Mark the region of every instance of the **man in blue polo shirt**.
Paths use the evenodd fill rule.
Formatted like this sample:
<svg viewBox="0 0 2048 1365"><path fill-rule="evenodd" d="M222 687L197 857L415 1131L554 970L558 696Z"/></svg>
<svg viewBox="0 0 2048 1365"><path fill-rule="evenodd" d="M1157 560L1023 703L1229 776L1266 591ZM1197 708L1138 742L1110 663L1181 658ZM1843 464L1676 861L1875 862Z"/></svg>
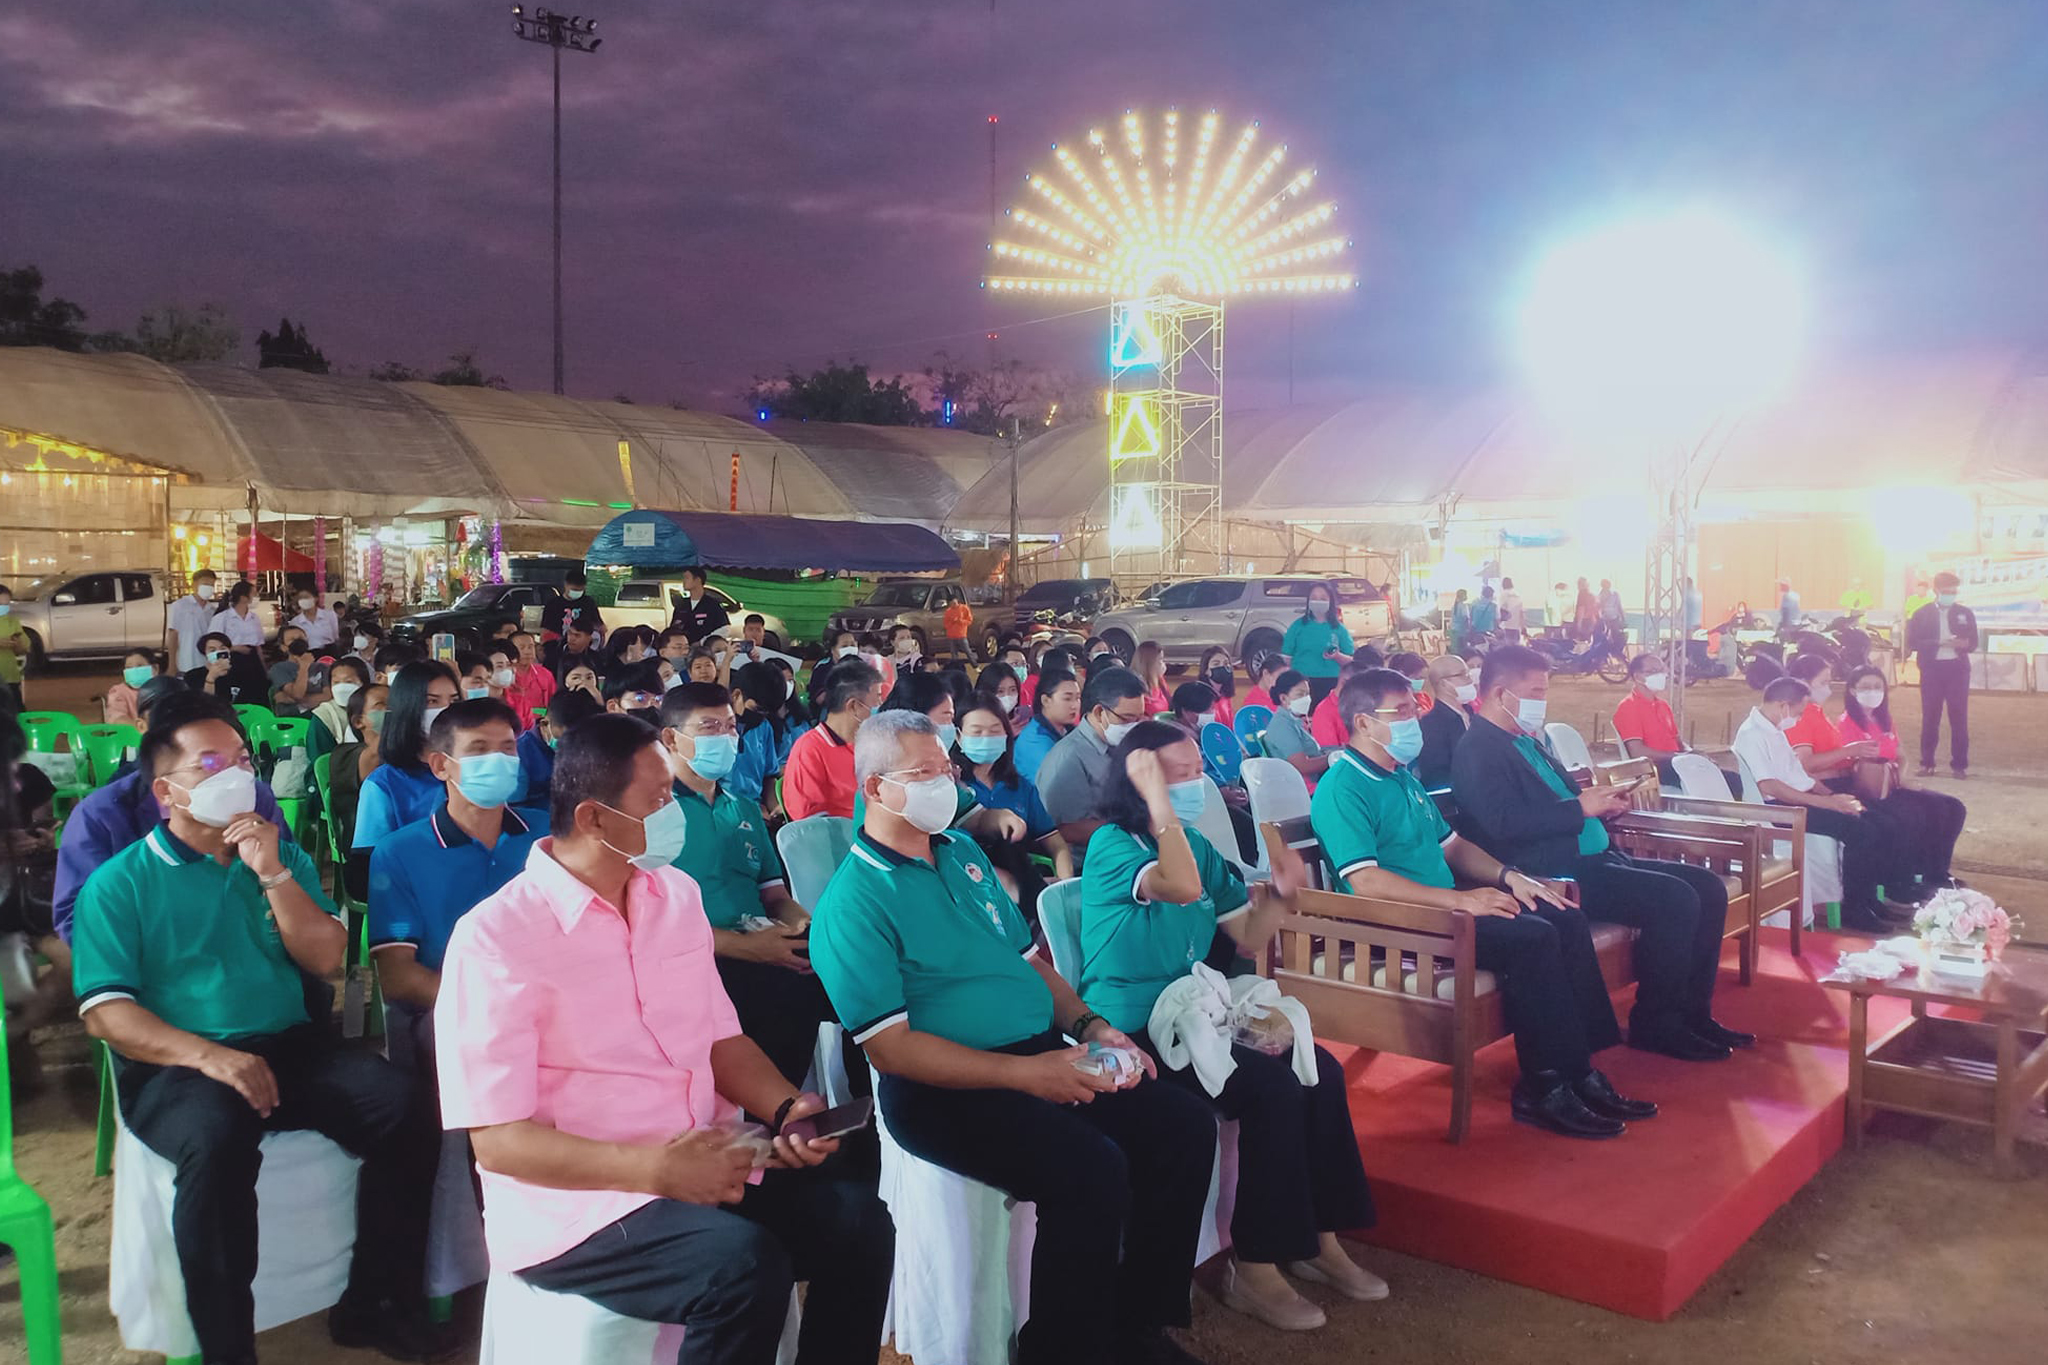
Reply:
<svg viewBox="0 0 2048 1365"><path fill-rule="evenodd" d="M53 897L54 932L65 942L71 939L75 903L89 875L121 850L141 840L162 818L149 773L139 765L85 797L66 818L58 854ZM241 723L231 707L209 694L178 690L164 692L150 705L140 707L140 719L145 730L161 724L177 728L199 717L218 719L241 732ZM294 842L268 785L257 780L255 813L279 828L286 842Z"/></svg>
<svg viewBox="0 0 2048 1365"><path fill-rule="evenodd" d="M1423 745L1417 702L1406 677L1390 669L1370 669L1347 679L1336 695L1348 745L1335 751L1311 801L1311 823L1339 887L1355 894L1472 914L1479 970L1500 974L1505 1016L1514 1033L1522 1077L1510 1096L1513 1118L1569 1137L1602 1138L1623 1134L1626 1120L1653 1117L1656 1105L1623 1098L1591 1063L1591 1053L1622 1041L1585 918L1556 884L1509 867L1454 833L1409 766Z"/></svg>
<svg viewBox="0 0 2048 1365"><path fill-rule="evenodd" d="M529 848L548 832L546 810L515 810L510 804L520 785L516 715L506 703L490 697L455 702L434 719L425 756L428 769L446 785L446 801L426 818L402 827L376 844L370 863L368 914L371 949L388 1009L388 1034L392 1060L432 1084L434 1074L431 1025L445 947L458 919L524 870Z"/></svg>
<svg viewBox="0 0 2048 1365"><path fill-rule="evenodd" d="M424 1320L422 1289L426 1200L437 1138L405 1079L383 1059L334 1046L329 1019L309 1007L309 987L341 969L346 938L309 857L256 812L254 765L241 731L216 715L196 714L181 722L160 714L141 742L138 764L164 820L92 873L78 898L74 928L74 984L87 1030L113 1049L123 1119L141 1141L177 1168L171 1220L186 1305L204 1361L254 1362L253 1282L258 1256L256 1182L265 1132L290 1129L319 1131L363 1160L349 1288L329 1316L330 1335L343 1346L373 1345L399 1359L434 1359L443 1346Z"/></svg>
<svg viewBox="0 0 2048 1365"><path fill-rule="evenodd" d="M864 826L817 905L811 936L812 959L841 1017L881 1074L879 1101L893 1139L911 1153L1038 1205L1031 1272L1032 1312L1018 1339L1020 1365L1095 1361L1183 1363L1194 1360L1160 1330L1189 1323L1191 1279L1201 1214L1214 1162L1215 1125L1207 1104L1186 1090L1153 1083L1149 1056L1135 1085L1078 1068L1092 1043L1129 1049L1129 1038L1090 1010L1051 966L972 837L947 828L956 804L954 773L931 720L919 711L879 712L861 724L854 746L856 780L865 799Z"/></svg>
<svg viewBox="0 0 2048 1365"><path fill-rule="evenodd" d="M660 706L661 742L674 779L674 795L687 820L683 847L671 864L697 882L712 932L719 974L746 1037L752 1039L792 1084L802 1083L822 1024L833 1017L830 1003L810 966L807 942L809 916L788 892L784 869L758 803L736 796L721 785L738 756L738 732L728 690L713 683L684 682L668 690Z"/></svg>

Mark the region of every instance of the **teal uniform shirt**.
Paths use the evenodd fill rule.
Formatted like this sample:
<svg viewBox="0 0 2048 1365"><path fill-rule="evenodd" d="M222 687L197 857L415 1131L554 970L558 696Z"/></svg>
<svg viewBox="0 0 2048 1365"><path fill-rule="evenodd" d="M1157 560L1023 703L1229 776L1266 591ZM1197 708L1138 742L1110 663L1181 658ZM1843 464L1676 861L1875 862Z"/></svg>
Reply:
<svg viewBox="0 0 2048 1365"><path fill-rule="evenodd" d="M1125 1032L1145 1028L1160 992L1206 958L1220 923L1247 912L1249 895L1241 872L1192 827L1185 831L1201 876L1203 894L1193 903L1142 901L1138 883L1158 861L1157 840L1106 824L1090 838L1085 866L1080 917L1082 964L1077 989L1088 1007Z"/></svg>
<svg viewBox="0 0 2048 1365"><path fill-rule="evenodd" d="M785 882L785 872L758 803L740 797L718 785L710 801L680 782L673 784L674 797L685 813L686 829L683 847L671 864L698 883L707 920L713 929L738 930L742 917L764 915L761 890Z"/></svg>
<svg viewBox="0 0 2048 1365"><path fill-rule="evenodd" d="M1543 753L1535 739L1525 734L1517 734L1514 743L1545 783L1560 797L1575 801L1580 794L1556 770ZM1578 837L1578 853L1582 856L1594 856L1609 850L1611 839L1605 827L1598 819L1586 817Z"/></svg>
<svg viewBox="0 0 2048 1365"><path fill-rule="evenodd" d="M1296 620L1287 628L1280 651L1287 656L1293 668L1307 678L1335 677L1356 647L1345 625L1318 620L1303 617ZM1325 651L1334 646L1344 658L1326 659Z"/></svg>
<svg viewBox="0 0 2048 1365"><path fill-rule="evenodd" d="M1054 1027L1053 995L1033 963L1039 952L1027 922L1002 887L981 849L968 834L949 831L931 838L932 863L906 857L860 833L813 909L809 946L811 963L844 1025L860 1044L898 1023L978 1050L994 1049L1035 1037Z"/></svg>
<svg viewBox="0 0 2048 1365"><path fill-rule="evenodd" d="M1333 751L1329 767L1311 798L1311 824L1339 890L1347 890L1350 875L1377 866L1421 885L1449 889L1455 882L1441 847L1452 832L1433 798L1406 765L1389 773L1350 747Z"/></svg>
<svg viewBox="0 0 2048 1365"><path fill-rule="evenodd" d="M172 1026L215 1041L276 1033L308 1022L304 978L284 946L257 877L238 857L222 864L184 844L162 823L114 856L92 873L79 894L73 925L74 986L82 1013L107 1000L130 998ZM333 914L309 855L287 838L279 846L280 862L317 906Z"/></svg>

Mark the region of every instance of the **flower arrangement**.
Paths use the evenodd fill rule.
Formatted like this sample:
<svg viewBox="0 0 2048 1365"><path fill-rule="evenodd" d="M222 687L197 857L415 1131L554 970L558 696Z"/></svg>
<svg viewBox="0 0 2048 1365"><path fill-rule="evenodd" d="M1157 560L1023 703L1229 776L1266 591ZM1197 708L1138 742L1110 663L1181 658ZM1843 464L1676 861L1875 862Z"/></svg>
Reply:
<svg viewBox="0 0 2048 1365"><path fill-rule="evenodd" d="M1933 953L1937 969L1998 961L2011 938L2015 924L2006 911L1983 893L1963 887L1945 887L1935 893L1913 916L1914 930Z"/></svg>

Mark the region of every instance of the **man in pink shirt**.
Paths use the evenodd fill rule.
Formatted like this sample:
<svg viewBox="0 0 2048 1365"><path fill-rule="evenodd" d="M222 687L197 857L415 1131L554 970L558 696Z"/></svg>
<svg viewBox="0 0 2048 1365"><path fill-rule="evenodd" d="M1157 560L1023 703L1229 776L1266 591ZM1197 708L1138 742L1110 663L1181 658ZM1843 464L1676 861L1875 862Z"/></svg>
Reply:
<svg viewBox="0 0 2048 1365"><path fill-rule="evenodd" d="M545 708L557 687L556 679L541 661L538 642L531 633L520 631L513 635L510 642L517 655L513 668L514 680L505 690L505 699L522 718L523 728L530 728L535 707Z"/></svg>
<svg viewBox="0 0 2048 1365"><path fill-rule="evenodd" d="M538 1288L581 1295L626 1317L685 1325L683 1362L770 1362L783 1327L793 1280L808 1281L798 1365L873 1364L893 1265L894 1228L874 1186L825 1163L839 1144L782 1135L781 1125L824 1108L818 1096L797 1093L739 1027L716 970L712 936L695 881L671 867L687 827L654 731L633 716L599 715L573 728L560 741L551 792L552 838L537 843L523 874L460 920L447 948L435 1018L444 1123L470 1132L484 1193L486 1238L494 1270L515 1271ZM765 1170L720 1127L744 1109L775 1133Z"/></svg>

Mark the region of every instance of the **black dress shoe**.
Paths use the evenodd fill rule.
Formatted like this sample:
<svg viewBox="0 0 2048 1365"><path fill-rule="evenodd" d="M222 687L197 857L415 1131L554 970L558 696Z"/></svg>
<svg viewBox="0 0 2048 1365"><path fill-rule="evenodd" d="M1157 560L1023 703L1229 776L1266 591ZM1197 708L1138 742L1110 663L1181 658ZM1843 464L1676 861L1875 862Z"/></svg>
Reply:
<svg viewBox="0 0 2048 1365"><path fill-rule="evenodd" d="M1897 926L1895 922L1874 908L1845 906L1840 913L1840 927L1847 931L1882 936L1889 935Z"/></svg>
<svg viewBox="0 0 2048 1365"><path fill-rule="evenodd" d="M1619 1094L1605 1075L1595 1068L1589 1071L1572 1086L1573 1091L1585 1106L1596 1115L1615 1120L1640 1120L1656 1116L1659 1111L1656 1103L1630 1099Z"/></svg>
<svg viewBox="0 0 2048 1365"><path fill-rule="evenodd" d="M1709 1042L1733 1049L1744 1049L1753 1047L1757 1040L1755 1034L1729 1029L1710 1018L1702 1022L1688 1025L1690 1031Z"/></svg>
<svg viewBox="0 0 2048 1365"><path fill-rule="evenodd" d="M460 1337L449 1327L429 1322L421 1306L398 1307L387 1303L374 1305L358 1303L345 1298L329 1309L328 1324L331 1341L343 1347L374 1349L389 1358L424 1365L453 1359L461 1349Z"/></svg>
<svg viewBox="0 0 2048 1365"><path fill-rule="evenodd" d="M1603 1139L1617 1137L1626 1132L1626 1125L1618 1119L1594 1112L1575 1092L1573 1086L1552 1071L1518 1082L1511 1093L1511 1111L1514 1121L1530 1124L1564 1136L1585 1139Z"/></svg>
<svg viewBox="0 0 2048 1365"><path fill-rule="evenodd" d="M1672 1057L1680 1060L1701 1062L1725 1060L1732 1056L1732 1048L1708 1040L1680 1026L1656 1031L1632 1029L1628 1042L1630 1047Z"/></svg>

